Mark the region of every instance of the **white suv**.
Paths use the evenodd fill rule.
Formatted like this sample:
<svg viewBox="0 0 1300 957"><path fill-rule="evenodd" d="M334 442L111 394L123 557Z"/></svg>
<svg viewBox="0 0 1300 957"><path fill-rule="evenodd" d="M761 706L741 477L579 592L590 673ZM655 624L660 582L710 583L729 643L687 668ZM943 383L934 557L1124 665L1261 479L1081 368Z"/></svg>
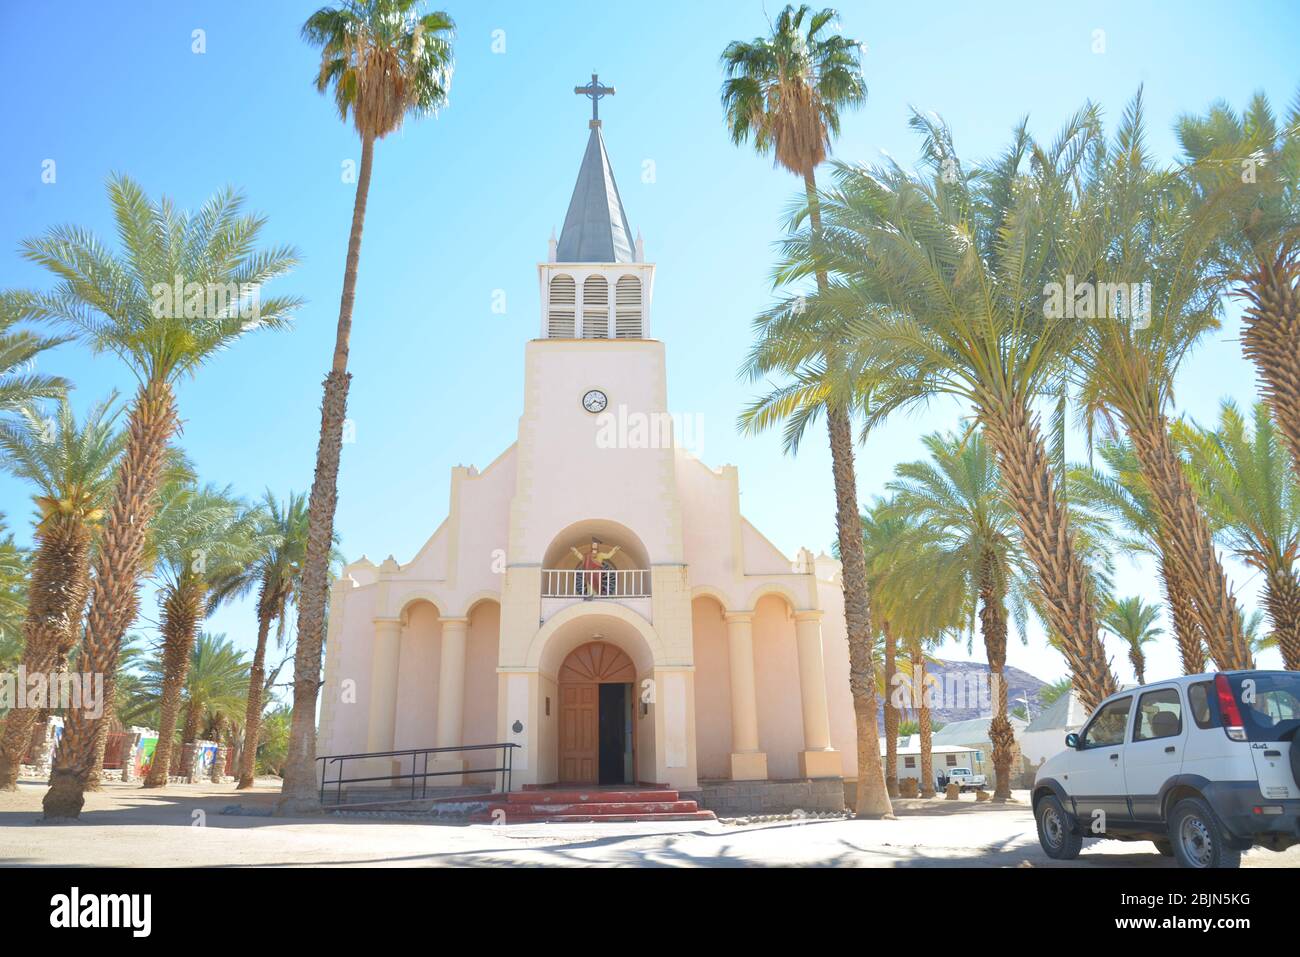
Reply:
<svg viewBox="0 0 1300 957"><path fill-rule="evenodd" d="M1047 760L1038 771L1031 797L1041 846L1052 859L1077 858L1084 837L1153 841L1161 853L1174 856L1183 867L1239 867L1241 851L1257 845L1280 851L1300 842L1300 749L1294 741L1300 724L1300 671L1238 671L1187 676L1123 691L1103 700L1080 733L1066 736L1067 750Z"/></svg>

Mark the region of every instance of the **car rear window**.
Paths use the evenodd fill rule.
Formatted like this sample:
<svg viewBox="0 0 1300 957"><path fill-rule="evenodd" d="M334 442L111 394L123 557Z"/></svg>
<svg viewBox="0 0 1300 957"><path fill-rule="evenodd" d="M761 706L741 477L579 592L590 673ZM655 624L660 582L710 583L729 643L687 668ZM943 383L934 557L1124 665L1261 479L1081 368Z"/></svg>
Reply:
<svg viewBox="0 0 1300 957"><path fill-rule="evenodd" d="M1240 707L1248 741L1269 742L1290 738L1300 724L1300 673L1260 672L1229 675L1229 683Z"/></svg>
<svg viewBox="0 0 1300 957"><path fill-rule="evenodd" d="M1204 681L1190 685L1187 690L1188 700L1192 716L1199 728L1206 729L1213 727L1215 723L1211 702L1213 694L1213 682Z"/></svg>

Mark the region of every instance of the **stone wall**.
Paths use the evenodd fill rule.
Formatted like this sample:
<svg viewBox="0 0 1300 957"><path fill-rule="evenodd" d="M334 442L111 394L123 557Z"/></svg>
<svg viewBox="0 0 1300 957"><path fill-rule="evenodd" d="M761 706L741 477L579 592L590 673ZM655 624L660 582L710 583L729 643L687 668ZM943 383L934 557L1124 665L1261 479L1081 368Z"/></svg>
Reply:
<svg viewBox="0 0 1300 957"><path fill-rule="evenodd" d="M840 777L781 781L702 781L699 789L681 792L682 800L696 800L701 810L710 810L719 816L788 813L798 810L810 812L842 811L844 807L844 786Z"/></svg>

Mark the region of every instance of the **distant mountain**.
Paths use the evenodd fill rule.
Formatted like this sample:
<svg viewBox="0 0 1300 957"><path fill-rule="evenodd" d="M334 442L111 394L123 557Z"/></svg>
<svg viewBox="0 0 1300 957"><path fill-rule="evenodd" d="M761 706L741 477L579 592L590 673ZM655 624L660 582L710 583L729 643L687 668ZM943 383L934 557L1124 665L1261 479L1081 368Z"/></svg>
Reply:
<svg viewBox="0 0 1300 957"><path fill-rule="evenodd" d="M927 662L927 674L937 677L941 706L932 710L933 720L937 725L991 715L986 689L989 669L985 662L937 660ZM1008 685L1008 710L1025 707L1022 698L1028 697L1031 717L1039 714L1044 707L1039 696L1048 683L1015 667L1006 666L1003 673Z"/></svg>

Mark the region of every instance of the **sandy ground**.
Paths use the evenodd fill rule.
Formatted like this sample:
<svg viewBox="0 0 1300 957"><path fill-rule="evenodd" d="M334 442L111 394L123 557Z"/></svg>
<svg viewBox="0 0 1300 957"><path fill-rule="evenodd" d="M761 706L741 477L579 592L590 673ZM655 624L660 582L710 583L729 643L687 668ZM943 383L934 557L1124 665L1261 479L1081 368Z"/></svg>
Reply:
<svg viewBox="0 0 1300 957"><path fill-rule="evenodd" d="M236 796L232 785L174 785L162 791L144 791L134 785L108 784L103 792L90 794L79 823L48 825L39 820L44 786L24 782L17 793L0 794L0 865L9 866L534 866L722 866L771 865L899 867L976 866L1017 867L1171 867L1172 861L1157 854L1150 844L1089 840L1077 862L1052 862L1040 850L1026 803L994 807L970 803L903 801L896 821L836 821L782 822L740 826L720 823L618 824L442 825L375 819L312 818L288 819L220 814L230 804L270 808L278 787L268 782ZM1300 867L1299 846L1279 855L1259 848L1245 855L1245 867Z"/></svg>

